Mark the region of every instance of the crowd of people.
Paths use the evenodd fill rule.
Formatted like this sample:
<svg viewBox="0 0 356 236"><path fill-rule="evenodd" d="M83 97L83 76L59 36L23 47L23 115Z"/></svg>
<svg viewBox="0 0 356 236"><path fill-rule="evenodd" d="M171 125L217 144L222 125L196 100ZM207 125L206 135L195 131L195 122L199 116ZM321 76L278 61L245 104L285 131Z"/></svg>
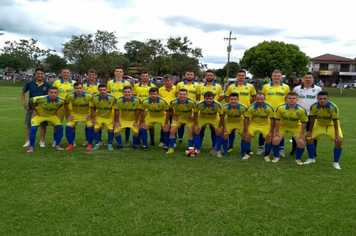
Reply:
<svg viewBox="0 0 356 236"><path fill-rule="evenodd" d="M132 87L129 82L123 79L123 68L116 68L113 79L106 84L98 84L96 70L89 70L87 82L83 83L70 80L70 70L64 68L61 73L61 79L55 81L52 85L45 81L45 73L43 69L36 69L36 79L27 83L21 92L21 97L26 113L25 123L28 137L24 147L29 147L28 152L34 152L37 129L41 127L40 148L45 146L46 125L54 125L53 140L53 147L58 150L64 150L60 145L64 131L62 121L66 117L65 134L69 145L64 149L68 151L75 148L76 124L85 121L86 150L97 151L101 145L102 130L106 126L108 133L107 148L112 152L114 137L119 149L129 145L130 132L134 133L131 143L132 150L148 150L148 132L150 137L150 145L155 147L155 133L154 124L158 123L161 127L160 142L158 146L163 147L168 155L173 153L177 142L182 143L186 126L188 134L188 143L186 152L188 156L202 155L201 150L205 136L205 129L209 124L212 144L211 153L219 157L228 157L228 153L233 151L236 131L241 138L239 159L248 160L252 154L251 147L252 137L259 133L259 147L256 154L260 155L264 152L264 161L278 163L280 156L285 157L284 146L284 137L291 132L294 141L291 154L296 156L295 163L301 165L315 163L317 139L326 134L335 142L333 168L340 169L339 161L342 151L342 132L338 123L339 111L336 105L329 101L328 93L315 84L312 73L307 73L303 79L303 84L296 86L291 92L289 86L282 82L282 71L276 70L272 73L271 82L265 85L261 92L257 93L254 87L245 81L246 73L243 69L237 72L237 81L224 92L222 86L214 81L215 77L214 71L208 70L205 74L205 82L200 84L194 82L194 71L186 71L184 81L174 85L171 74L163 76L164 86L158 89L152 82L147 72L141 72L140 81ZM300 161L306 146L309 158L305 161ZM29 92L29 102L26 103L25 92ZM123 145L121 133L125 133L125 140ZM273 157L271 161L270 154L273 150ZM140 149L136 146L143 144ZM227 103L222 105L222 100Z"/></svg>

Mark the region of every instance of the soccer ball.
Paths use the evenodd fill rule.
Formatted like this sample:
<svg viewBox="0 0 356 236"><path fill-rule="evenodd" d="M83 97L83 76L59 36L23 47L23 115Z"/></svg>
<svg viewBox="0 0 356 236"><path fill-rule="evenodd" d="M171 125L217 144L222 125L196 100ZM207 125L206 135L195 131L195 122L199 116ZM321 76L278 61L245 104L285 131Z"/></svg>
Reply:
<svg viewBox="0 0 356 236"><path fill-rule="evenodd" d="M197 155L197 151L194 149L187 149L185 152L186 156L189 157L193 157Z"/></svg>

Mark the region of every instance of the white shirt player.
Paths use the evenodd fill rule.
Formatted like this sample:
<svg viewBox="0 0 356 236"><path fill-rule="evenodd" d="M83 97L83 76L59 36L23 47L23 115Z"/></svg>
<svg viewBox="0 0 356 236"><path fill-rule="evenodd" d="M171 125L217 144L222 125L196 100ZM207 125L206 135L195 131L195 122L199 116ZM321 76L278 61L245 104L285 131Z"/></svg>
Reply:
<svg viewBox="0 0 356 236"><path fill-rule="evenodd" d="M294 88L293 91L297 92L299 96L298 104L302 106L302 107L306 109L308 116L310 107L313 103L317 102L317 95L321 90L322 92L322 88L316 85L312 84L312 86L308 89L305 88L304 85L299 85Z"/></svg>

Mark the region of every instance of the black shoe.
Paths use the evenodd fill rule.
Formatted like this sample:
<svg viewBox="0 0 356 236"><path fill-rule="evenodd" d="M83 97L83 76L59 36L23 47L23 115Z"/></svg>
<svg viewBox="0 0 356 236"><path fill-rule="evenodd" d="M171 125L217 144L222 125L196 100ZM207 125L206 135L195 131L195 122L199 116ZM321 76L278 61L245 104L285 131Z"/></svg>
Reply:
<svg viewBox="0 0 356 236"><path fill-rule="evenodd" d="M120 146L117 146L117 149L122 149L124 147Z"/></svg>
<svg viewBox="0 0 356 236"><path fill-rule="evenodd" d="M290 154L291 156L295 156L296 155L296 151L291 151Z"/></svg>
<svg viewBox="0 0 356 236"><path fill-rule="evenodd" d="M150 143L151 146L155 146L155 143L153 142Z"/></svg>
<svg viewBox="0 0 356 236"><path fill-rule="evenodd" d="M167 147L164 148L165 152L168 152L169 148Z"/></svg>
<svg viewBox="0 0 356 236"><path fill-rule="evenodd" d="M139 149L141 150L149 150L147 149L149 148L144 146Z"/></svg>
<svg viewBox="0 0 356 236"><path fill-rule="evenodd" d="M315 151L314 155L315 159L317 157L317 153Z"/></svg>
<svg viewBox="0 0 356 236"><path fill-rule="evenodd" d="M136 146L132 147L131 146L131 150L136 151L137 151L137 150Z"/></svg>

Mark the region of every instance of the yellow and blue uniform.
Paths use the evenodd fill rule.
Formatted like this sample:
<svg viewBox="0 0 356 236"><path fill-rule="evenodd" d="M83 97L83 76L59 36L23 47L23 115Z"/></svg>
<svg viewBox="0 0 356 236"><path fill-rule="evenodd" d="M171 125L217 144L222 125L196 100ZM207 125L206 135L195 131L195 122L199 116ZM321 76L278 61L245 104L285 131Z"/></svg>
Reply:
<svg viewBox="0 0 356 236"><path fill-rule="evenodd" d="M95 124L94 129L103 128L105 124L106 125L109 131L113 129L113 125L114 115L113 108L115 104L116 100L114 96L107 94L105 100L102 100L100 95L97 95L93 96L91 101L90 102L90 107L92 108L96 108L96 110L95 117L98 124Z"/></svg>
<svg viewBox="0 0 356 236"><path fill-rule="evenodd" d="M65 100L59 97L57 97L55 101L51 102L49 97L50 96L46 95L44 96L38 96L31 99L33 99L33 103L36 104L38 115L32 118L31 121L31 126L39 126L42 122L47 121L49 125L55 125L53 126L61 125L61 122L58 116L54 115L58 108L64 105L65 101Z"/></svg>
<svg viewBox="0 0 356 236"><path fill-rule="evenodd" d="M210 86L207 85L207 82L204 83L199 85L197 89L197 95L201 96L200 97L200 101L204 101L204 94L209 91L213 93L214 95L214 100L217 101L218 101L221 96L224 96L224 92L220 84L219 84L215 82Z"/></svg>
<svg viewBox="0 0 356 236"><path fill-rule="evenodd" d="M237 82L236 83L229 86L225 94L226 97L229 97L231 93L238 93L239 95L239 103L247 107L251 104L250 102L252 98L252 97L256 96L256 91L254 87L250 84L245 82L242 86L239 86Z"/></svg>
<svg viewBox="0 0 356 236"><path fill-rule="evenodd" d="M192 84L187 84L187 82L185 81L178 83L176 88L176 92L178 95L179 90L183 88L187 90L188 94L188 97L194 100L194 101L198 100L196 98L197 92L197 88L199 84L198 84L193 81L192 80Z"/></svg>
<svg viewBox="0 0 356 236"><path fill-rule="evenodd" d="M137 97L141 100L141 102L145 99L149 98L149 89L157 86L154 85L154 84L149 81L147 85L142 85L142 82L135 84L133 91L133 95Z"/></svg>
<svg viewBox="0 0 356 236"><path fill-rule="evenodd" d="M187 128L188 127L194 126L194 122L192 119L192 115L194 111L196 104L196 103L193 99L187 98L186 102L184 104L180 103L179 98L175 98L177 99L172 100L170 104L170 108L173 110L173 114L177 116L178 117L178 121L176 121L172 120L172 124L171 126L177 127L181 127L182 124L186 124Z"/></svg>
<svg viewBox="0 0 356 236"><path fill-rule="evenodd" d="M197 103L194 113L198 115L198 126L201 127L205 126L207 124L211 124L216 129L219 125L220 119L219 117L224 115L223 112L222 108L219 102L213 101L213 102L210 108L208 108L205 101L204 101Z"/></svg>
<svg viewBox="0 0 356 236"><path fill-rule="evenodd" d="M58 79L60 80L56 80L53 84L53 87L57 87L59 92L58 96L63 99L65 99L67 95L68 94L74 92L74 85L76 82L76 81L69 79L68 83L64 82L64 80L62 79ZM64 106L60 108L57 113L61 121L63 120L65 113L65 111ZM72 109L72 107L70 104L69 109Z"/></svg>
<svg viewBox="0 0 356 236"><path fill-rule="evenodd" d="M129 82L123 79L122 80L120 83L117 83L116 79L112 79L114 80L110 80L107 84L107 90L110 95L112 95L116 98L122 97L123 95L123 88L126 86L131 86Z"/></svg>
<svg viewBox="0 0 356 236"><path fill-rule="evenodd" d="M265 138L270 131L271 119L273 119L274 115L274 110L272 106L266 103L263 104L263 108L259 109L257 103L253 103L248 107L246 112L245 115L245 119L250 119L248 130L250 134L254 137L256 133L256 132L260 132L263 136Z"/></svg>
<svg viewBox="0 0 356 236"><path fill-rule="evenodd" d="M311 117L315 117L316 118L312 132L312 139L316 138L316 139L320 138L320 136L324 134L328 136L333 140L335 140L335 136L334 125L333 121L336 120L338 121L339 117L339 110L337 106L333 103L329 101L326 106L326 108L321 108L321 107L318 102L314 103L310 108L309 116ZM343 137L341 129L339 124L338 130L340 136Z"/></svg>
<svg viewBox="0 0 356 236"><path fill-rule="evenodd" d="M240 135L241 134L243 133L243 124L244 116L246 111L246 107L243 105L238 103L237 106L238 107L234 109L230 106L232 105L228 103L223 106L223 112L225 116L225 124L227 132L227 134L230 134L233 130L237 129Z"/></svg>
<svg viewBox="0 0 356 236"><path fill-rule="evenodd" d="M301 131L301 123L308 123L308 118L306 110L304 108L297 104L293 110L291 110L287 103L278 107L275 113L274 117L275 118L273 119L280 120L279 127L279 132L283 137L289 132L291 133L293 137L300 135Z"/></svg>
<svg viewBox="0 0 356 236"><path fill-rule="evenodd" d="M88 126L92 126L92 121L90 113L90 109L89 104L93 96L92 94L87 92L83 92L82 97L78 98L77 94L74 91L73 93L69 93L66 97L65 102L66 104L70 104L72 105L72 109L71 114L73 116L73 120L70 122L68 121L66 125L68 126L72 126L76 125L79 121L84 121L87 127Z"/></svg>
<svg viewBox="0 0 356 236"><path fill-rule="evenodd" d="M169 105L171 101L176 98L176 86L173 85L170 91L167 90L165 86L160 87L158 93L159 93L159 97L164 98Z"/></svg>
<svg viewBox="0 0 356 236"><path fill-rule="evenodd" d="M87 92L92 94L93 95L97 95L99 94L98 87L99 83L96 81L94 85L90 85L90 83L88 82L83 84L83 88L84 92Z"/></svg>
<svg viewBox="0 0 356 236"><path fill-rule="evenodd" d="M290 90L289 86L281 82L280 83L278 86L275 86L272 81L264 86L261 92L264 94L265 94L266 98L265 102L271 105L275 111L280 105L281 105L286 103L285 99L290 91Z"/></svg>
<svg viewBox="0 0 356 236"><path fill-rule="evenodd" d="M157 98L156 104L152 102L151 98L148 98L142 101L141 108L140 110L143 111L147 110L148 112L147 116L145 118L145 124L151 126L155 123L159 123L162 127L165 123L166 116L166 112L169 112L169 107L168 103L162 98L158 97Z"/></svg>
<svg viewBox="0 0 356 236"><path fill-rule="evenodd" d="M134 128L133 126L135 122L136 116L136 111L139 111L141 107L141 102L139 98L132 96L131 101L127 103L124 97L117 98L116 103L114 107L115 111L120 111L120 116L119 118L121 126L120 125L119 129L115 130L115 133L120 133L126 128L131 128L133 131L133 133L139 133L139 130Z"/></svg>

